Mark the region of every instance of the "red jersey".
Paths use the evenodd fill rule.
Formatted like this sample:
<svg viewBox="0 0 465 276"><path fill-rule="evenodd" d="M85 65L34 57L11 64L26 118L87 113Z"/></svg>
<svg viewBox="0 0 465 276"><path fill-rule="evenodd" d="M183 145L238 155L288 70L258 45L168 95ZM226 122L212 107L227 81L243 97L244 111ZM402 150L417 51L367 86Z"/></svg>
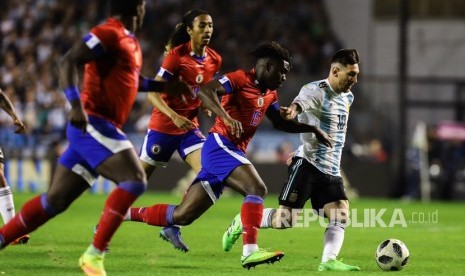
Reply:
<svg viewBox="0 0 465 276"><path fill-rule="evenodd" d="M217 52L206 46L206 54L202 58L195 55L191 48L190 41L172 49L165 58L157 75L168 81L173 77L182 79L191 86L196 95L200 86L205 84L213 79L214 75L218 72L222 62L222 58ZM197 118L200 104L200 100L197 96L188 100L185 104L180 98L170 97L162 93L162 97L169 107L180 115L185 117L194 122L198 126L198 120ZM178 128L169 117L162 113L157 108L153 108L151 117L148 128L154 130L169 134L182 134L187 131Z"/></svg>
<svg viewBox="0 0 465 276"><path fill-rule="evenodd" d="M248 144L252 138L263 119L268 108L279 108L278 103L277 90L268 90L263 94L256 83L255 74L254 69L249 72L241 70L233 72L227 74L219 80L223 85L229 94L223 95L221 103L226 112L233 118L241 122L244 131L240 138L237 138L231 134L231 128L225 125L222 119L217 117L213 126L209 131L221 134L229 139L240 149L245 153Z"/></svg>
<svg viewBox="0 0 465 276"><path fill-rule="evenodd" d="M135 99L138 90L140 69L142 65L142 53L138 42L134 35L129 32L120 21L114 18L109 18L106 22L93 28L90 33L83 39L87 46L97 54L101 54L99 58L90 62L85 65L83 90L82 88L81 99L85 111L89 114L104 118L121 128L126 121Z"/></svg>

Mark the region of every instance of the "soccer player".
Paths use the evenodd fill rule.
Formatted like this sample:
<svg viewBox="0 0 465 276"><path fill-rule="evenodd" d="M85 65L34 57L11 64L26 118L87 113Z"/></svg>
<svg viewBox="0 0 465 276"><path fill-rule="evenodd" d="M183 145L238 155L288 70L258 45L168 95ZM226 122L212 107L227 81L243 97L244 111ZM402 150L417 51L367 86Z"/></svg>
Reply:
<svg viewBox="0 0 465 276"><path fill-rule="evenodd" d="M64 210L87 189L98 174L118 184L107 199L99 223L99 230L92 243L79 259L80 266L87 275L106 275L103 263L105 249L121 223L128 209L133 203L146 189L147 180L135 149L121 129L128 116L138 91L165 91L172 94L182 93L191 95L191 90L186 83L177 80L167 84L140 76L140 71L142 64L142 52L134 33L140 28L145 14L145 0L111 0L111 17L104 23L95 27L65 55L60 67L60 80L67 98L71 105L67 128L68 148L60 157L49 191L26 202L19 214L0 229L0 248L3 248L15 239L33 231ZM82 94L77 88L79 65L85 65Z"/></svg>
<svg viewBox="0 0 465 276"><path fill-rule="evenodd" d="M181 157L197 174L201 169L200 155L201 149L205 141L205 136L200 132L197 118L201 104L200 100L196 95L184 102L178 98L168 97L164 94L154 93L149 93L149 98L154 106L148 128L140 154L141 161L148 178L153 174L157 166L165 167L175 150ZM206 12L202 10L193 10L186 13L182 18L182 22L177 25L166 47L166 55L155 79L159 81L166 81L180 77L191 86L194 92L198 92L200 86L212 80L219 70L223 59L218 53L208 46L213 33L213 24L212 17ZM187 252L189 248L183 242L180 236L179 227L170 227L161 229L160 236L173 244L175 248ZM131 213L139 210L130 209L124 220L137 220L137 213L133 217Z"/></svg>
<svg viewBox="0 0 465 276"><path fill-rule="evenodd" d="M12 192L8 184L4 174L4 155L2 150L0 147L0 214L4 223L5 224L12 219L15 215L15 209ZM19 117L12 103L5 93L0 89L0 108L4 110L13 120L13 123L16 127L15 133L19 133L24 134L26 129L25 125ZM11 242L11 244L26 244L29 239L29 235L24 235Z"/></svg>
<svg viewBox="0 0 465 276"><path fill-rule="evenodd" d="M359 267L346 264L336 258L343 244L345 229L349 216L349 203L346 195L340 168L341 157L346 135L349 110L354 98L350 88L356 83L359 72L359 55L355 49L342 49L334 54L328 78L310 83L303 86L299 94L285 112L286 119L292 120L298 115L299 122L318 125L330 135L334 147L330 148L320 145L314 134L301 134L302 144L295 153L288 169L288 178L282 189L279 199L279 209L265 208L260 227L281 229L291 227L296 220L291 214L293 209L302 209L307 200L311 199L312 207L320 215L327 217L329 221L323 239L324 246L321 263L317 271L353 271L360 270ZM223 236L223 250L229 251L247 227L244 223L244 217L239 213Z"/></svg>
<svg viewBox="0 0 465 276"><path fill-rule="evenodd" d="M272 121L274 127L283 131L296 133L303 132L314 132L319 141L327 146L331 145L328 137L325 132L314 126L286 120L280 116L286 112L286 108L279 108L276 89L286 80L286 74L290 71L289 53L276 42L266 42L257 46L251 53L256 59L256 64L250 71L240 70L226 74L218 80L213 80L200 88L199 95L203 104L217 116L216 120L202 149L201 156L202 168L185 195L184 199L179 205L159 204L147 208L143 208L136 212L140 219L150 225L160 226L189 225L211 207L220 196L224 187L227 186L246 196L242 205L242 221L244 221L243 253L241 259L242 267L249 268L264 263L272 263L284 257L284 252L270 252L259 248L257 244L258 234L263 208L263 199L267 192L266 186L251 163L245 156L247 146L265 115ZM222 96L221 104L218 99L218 95Z"/></svg>

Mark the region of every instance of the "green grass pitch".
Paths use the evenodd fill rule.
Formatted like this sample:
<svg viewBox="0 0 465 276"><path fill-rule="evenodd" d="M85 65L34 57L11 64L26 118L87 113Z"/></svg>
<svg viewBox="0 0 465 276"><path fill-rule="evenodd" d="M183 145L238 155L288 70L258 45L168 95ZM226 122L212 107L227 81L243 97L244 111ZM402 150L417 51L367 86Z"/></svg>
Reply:
<svg viewBox="0 0 465 276"><path fill-rule="evenodd" d="M106 256L105 264L108 275L302 275L323 274L316 272L321 257L323 228L318 221L307 223L302 219L301 223L303 227L285 230L262 229L259 235L259 246L286 252L283 260L272 265L262 265L248 271L240 266L241 247L239 242L229 254L221 250L221 237L233 217L240 210L242 196L223 197L203 216L191 225L183 228L183 238L190 248L190 252L184 253L174 250L171 245L158 238L159 227L151 227L141 223L125 222L113 238L111 245L111 253ZM359 265L363 271L350 274L381 275L391 273L406 275L463 275L465 270L465 257L461 254L465 248L465 224L463 212L464 208L463 202L435 202L429 203L409 202L381 199L358 199L351 202L351 211L355 210L357 222L347 228L345 242L340 255L349 264ZM93 228L99 217L106 196L86 194L72 205L70 209L33 233L29 245L11 246L0 252L0 275L82 275L77 263L80 255L92 240ZM377 245L386 238L396 238L405 242L410 251L410 261L406 268L399 272L385 272L379 269L375 262L374 255ZM178 203L179 198L165 194L147 193L138 200L136 206L149 205L156 203ZM15 193L15 198L17 210L32 195ZM264 206L277 207L276 195L268 195ZM393 222L394 227L390 227L389 222ZM404 221L406 227L401 226Z"/></svg>

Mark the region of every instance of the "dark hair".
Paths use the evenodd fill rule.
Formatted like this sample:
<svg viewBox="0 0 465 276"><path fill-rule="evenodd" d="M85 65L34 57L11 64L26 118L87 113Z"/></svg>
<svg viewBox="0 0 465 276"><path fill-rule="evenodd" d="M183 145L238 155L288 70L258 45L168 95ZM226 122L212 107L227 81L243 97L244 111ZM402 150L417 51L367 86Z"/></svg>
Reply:
<svg viewBox="0 0 465 276"><path fill-rule="evenodd" d="M177 24L167 43L165 47L165 51L167 52L173 48L177 46L187 42L191 39L187 31L187 27L193 28L192 23L197 16L205 14L206 15L210 15L207 12L199 9L194 9L196 10L191 10L187 12L183 15L182 22Z"/></svg>
<svg viewBox="0 0 465 276"><path fill-rule="evenodd" d="M146 0L111 0L110 3L110 10L112 15L134 16L138 15L137 14L137 6L143 3Z"/></svg>
<svg viewBox="0 0 465 276"><path fill-rule="evenodd" d="M357 50L355 49L341 49L335 53L331 61L331 63L340 63L345 66L349 64L351 65L358 64L359 62L359 55Z"/></svg>
<svg viewBox="0 0 465 276"><path fill-rule="evenodd" d="M269 41L267 42L263 42L256 46L250 53L252 55L258 59L267 57L279 59L284 60L288 62L290 62L290 53L277 42L275 41Z"/></svg>

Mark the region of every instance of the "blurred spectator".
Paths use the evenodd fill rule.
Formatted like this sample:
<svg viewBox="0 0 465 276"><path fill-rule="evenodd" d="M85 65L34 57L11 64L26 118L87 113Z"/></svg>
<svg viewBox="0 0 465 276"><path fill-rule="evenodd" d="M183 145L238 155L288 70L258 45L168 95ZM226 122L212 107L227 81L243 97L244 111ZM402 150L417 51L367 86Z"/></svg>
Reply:
<svg viewBox="0 0 465 276"><path fill-rule="evenodd" d="M11 146L48 147L49 142L63 137L67 110L66 104L62 100L62 95L57 79L56 64L64 53L71 47L72 43L88 31L90 26L98 23L108 16L106 10L107 1L35 0L20 1L10 0L1 0L0 5L0 85L14 100L19 112L22 112L33 136L27 142L10 144ZM175 24L180 21L182 15L179 11L188 7L205 9L214 16L223 14L227 9L229 16L219 16L215 23L216 32L211 45L225 57L222 70L229 71L247 62L249 57L247 51L260 41L275 40L286 46L294 58L293 74L312 75L320 75L326 71L328 54L341 46L331 30L323 0L306 0L286 1L272 0L242 1L238 5L227 1L201 0L162 0L147 2L147 13L144 31L139 34L144 56L143 75L153 76L160 63L165 44ZM138 131L145 115L150 112L145 103L145 97L139 97L127 126L127 131Z"/></svg>

